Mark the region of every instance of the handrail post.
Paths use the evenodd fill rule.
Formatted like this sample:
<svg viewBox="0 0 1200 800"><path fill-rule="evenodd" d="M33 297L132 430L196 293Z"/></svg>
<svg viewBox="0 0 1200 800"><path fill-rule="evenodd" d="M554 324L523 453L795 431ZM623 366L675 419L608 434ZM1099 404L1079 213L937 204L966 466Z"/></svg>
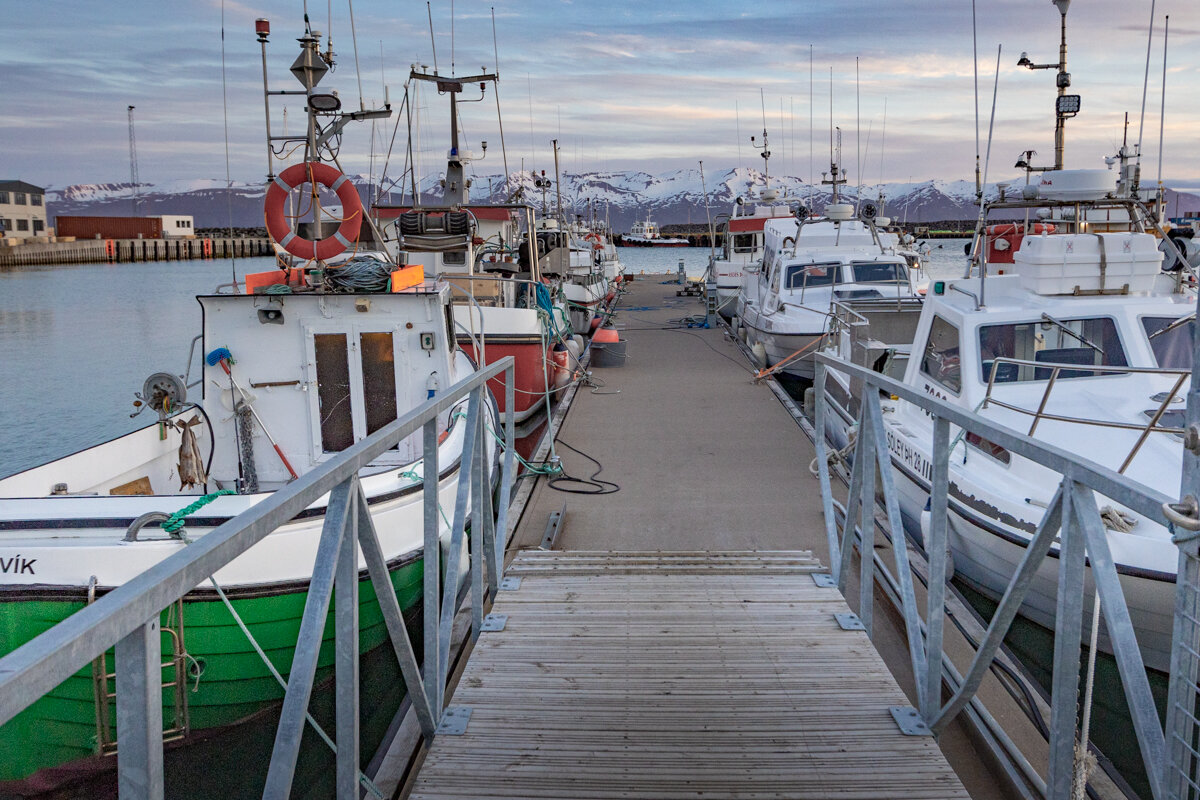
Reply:
<svg viewBox="0 0 1200 800"><path fill-rule="evenodd" d="M926 666L923 717L927 724L932 724L939 710L941 701L941 668L943 641L947 553L947 535L949 435L949 422L941 417L934 417L930 511L930 525L925 546L929 564L929 577L927 593L927 615Z"/></svg>
<svg viewBox="0 0 1200 800"><path fill-rule="evenodd" d="M477 437L477 428L481 420L481 396L473 390L469 396L463 439L456 498L449 542L444 582L441 597L441 613L437 628L438 665L439 669L437 676L439 696L444 699L449 665L449 654L453 630L453 621L458 609L458 591L462 573L462 558L465 541L465 532L471 497L471 483L478 453L475 444ZM438 715L440 720L441 711L439 706Z"/></svg>
<svg viewBox="0 0 1200 800"><path fill-rule="evenodd" d="M358 547L356 534L359 528L360 504L357 499L360 492L356 481L347 516L346 529L342 536L335 571L334 596L335 652L335 718L336 766L336 797L340 800L358 800L360 748L359 727L359 622Z"/></svg>
<svg viewBox="0 0 1200 800"><path fill-rule="evenodd" d="M1071 795L1074 772L1080 665L1085 558L1085 541L1076 506L1075 489L1077 485L1068 473L1064 480L1057 602L1056 606L1051 698L1051 712L1047 785L1051 800L1067 800Z"/></svg>
<svg viewBox="0 0 1200 800"><path fill-rule="evenodd" d="M477 422L468 433L469 438L465 443L465 447L470 447L475 453L469 476L471 505L470 566L472 621L471 634L472 641L477 640L481 630L483 614L484 532L485 528L483 495L486 491L483 480L486 451L484 444L484 414L482 393L485 387L479 387L472 392L470 404L476 408Z"/></svg>
<svg viewBox="0 0 1200 800"><path fill-rule="evenodd" d="M118 743L118 793L121 798L160 800L164 797L163 773L161 649L159 616L157 615L118 641L115 646L117 731Z"/></svg>
<svg viewBox="0 0 1200 800"><path fill-rule="evenodd" d="M423 556L423 675L426 695L435 727L440 720L444 697L437 677L441 674L439 638L441 584L439 483L438 442L438 420L436 416L424 424L423 429L423 506L424 537Z"/></svg>
<svg viewBox="0 0 1200 800"><path fill-rule="evenodd" d="M861 421L858 435L859 447L855 457L856 463L862 459L860 508L861 522L859 541L860 562L859 615L868 637L873 636L873 610L875 561L874 557L875 527L874 520L876 487L875 430L872 422L870 408L870 396L873 392L877 401L877 393L868 387L864 387ZM849 546L843 546L843 557L848 556L852 549L853 537Z"/></svg>
<svg viewBox="0 0 1200 800"><path fill-rule="evenodd" d="M826 536L829 552L831 574L837 575L840 570L840 550L833 507L830 473L826 441L828 406L826 382L827 378L827 367L818 361L815 365L814 385L815 389L814 436L814 444Z"/></svg>

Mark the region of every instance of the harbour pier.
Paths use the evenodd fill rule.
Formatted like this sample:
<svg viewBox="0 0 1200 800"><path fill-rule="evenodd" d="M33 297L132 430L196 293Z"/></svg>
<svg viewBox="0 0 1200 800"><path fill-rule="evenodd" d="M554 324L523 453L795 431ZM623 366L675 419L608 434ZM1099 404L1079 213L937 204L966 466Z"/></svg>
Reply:
<svg viewBox="0 0 1200 800"><path fill-rule="evenodd" d="M857 614L828 582L829 563L819 487L808 467L816 453L809 438L768 384L752 382L754 368L723 326L685 327L703 320L703 304L658 275L633 282L614 311L628 357L622 367L592 367L593 386L579 388L556 433L564 475L607 484L539 479L513 529L504 575L511 588L497 593L491 613L500 628L479 634L447 703L469 718L463 732L435 738L408 776L404 794L413 798L486 797L949 797L996 798L1022 796L976 715L963 715L939 737L906 735L896 715L916 705L902 618L891 610L883 590L876 592L874 642L857 625ZM1016 737L1035 744L1039 734L994 677L981 690ZM1045 764L1045 743L1028 748L1035 763ZM860 588L853 574L845 596L856 600Z"/></svg>
<svg viewBox="0 0 1200 800"><path fill-rule="evenodd" d="M266 256L272 255L274 251L270 240L265 237L209 237L181 238L158 239L86 239L28 242L12 245L0 244L0 269L61 264L177 260Z"/></svg>

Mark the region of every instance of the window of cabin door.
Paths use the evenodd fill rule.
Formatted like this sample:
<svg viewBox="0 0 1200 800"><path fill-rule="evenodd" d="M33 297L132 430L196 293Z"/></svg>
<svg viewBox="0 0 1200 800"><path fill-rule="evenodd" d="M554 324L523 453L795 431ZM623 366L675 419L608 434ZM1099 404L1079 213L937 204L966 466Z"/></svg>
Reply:
<svg viewBox="0 0 1200 800"><path fill-rule="evenodd" d="M350 331L323 331L316 327L306 328L307 347L311 374L315 379L315 391L309 391L314 462L347 448L396 419L401 409L407 410L413 404L407 388L400 380L407 372L405 354L398 352L392 330L369 326L356 326ZM407 460L395 448L375 461L380 464L402 463Z"/></svg>

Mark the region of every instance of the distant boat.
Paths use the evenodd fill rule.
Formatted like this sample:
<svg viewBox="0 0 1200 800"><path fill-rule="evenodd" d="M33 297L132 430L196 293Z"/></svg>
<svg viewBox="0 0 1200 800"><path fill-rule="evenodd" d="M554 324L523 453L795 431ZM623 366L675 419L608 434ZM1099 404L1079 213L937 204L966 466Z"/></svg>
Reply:
<svg viewBox="0 0 1200 800"><path fill-rule="evenodd" d="M622 237L623 246L644 247L684 247L689 245L688 240L677 238L665 238L661 236L657 224L651 221L649 213L644 221L635 221L631 233Z"/></svg>

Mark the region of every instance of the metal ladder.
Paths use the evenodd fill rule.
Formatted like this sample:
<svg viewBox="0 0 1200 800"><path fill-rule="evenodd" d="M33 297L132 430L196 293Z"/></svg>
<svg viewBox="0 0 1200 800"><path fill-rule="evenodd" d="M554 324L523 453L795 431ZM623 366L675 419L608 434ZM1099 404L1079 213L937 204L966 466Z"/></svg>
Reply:
<svg viewBox="0 0 1200 800"><path fill-rule="evenodd" d="M187 690L187 655L184 637L183 602L181 597L168 609L167 620L161 627L162 634L171 638L171 656L160 664L164 671L173 670L173 678L167 672L163 677L163 688L172 690L172 714L164 716L163 741L171 741L183 738L190 730ZM113 718L116 694L114 683L116 674L107 668L107 651L92 661L93 692L95 705L96 736L96 750L101 756L117 753L119 741ZM88 588L87 605L95 603L97 578L92 576Z"/></svg>

